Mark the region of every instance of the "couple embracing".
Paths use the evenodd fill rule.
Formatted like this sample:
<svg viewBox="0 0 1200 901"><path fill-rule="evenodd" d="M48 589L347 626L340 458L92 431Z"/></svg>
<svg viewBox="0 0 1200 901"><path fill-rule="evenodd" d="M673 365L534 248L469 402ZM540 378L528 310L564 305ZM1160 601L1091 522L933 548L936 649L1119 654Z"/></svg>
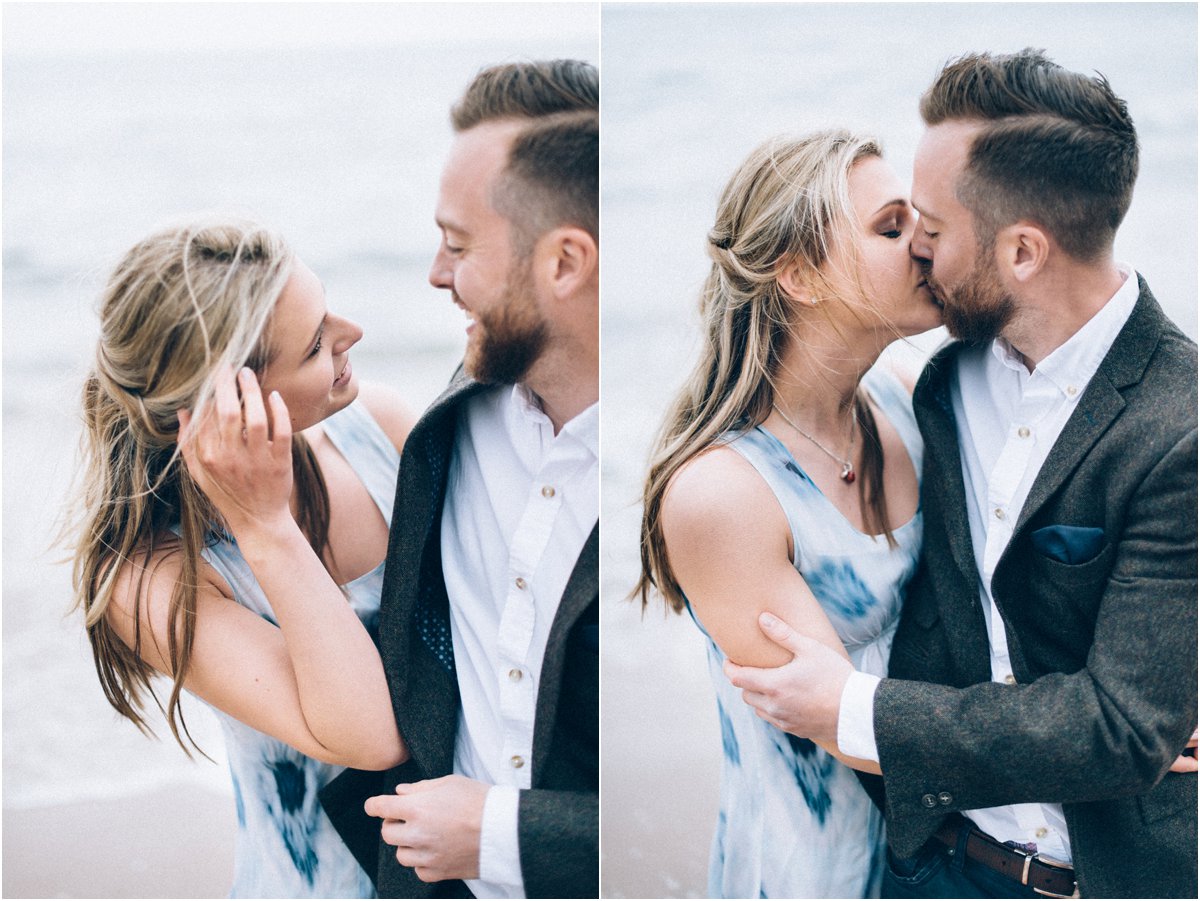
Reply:
<svg viewBox="0 0 1200 901"><path fill-rule="evenodd" d="M676 611L687 611L707 637L724 753L720 807L708 885L713 897L1196 897L1196 616L1196 347L1165 317L1142 276L1113 257L1114 237L1131 200L1139 153L1131 116L1105 80L1067 71L1037 52L969 55L947 65L920 101L926 129L915 156L911 201L874 142L840 131L768 142L751 155L726 185L707 244L712 266L701 300L705 336L702 359L668 415L647 476L642 533L642 598L655 587ZM915 385L876 362L887 343L945 323L954 339L935 354Z"/></svg>
<svg viewBox="0 0 1200 901"><path fill-rule="evenodd" d="M102 686L113 707L144 729L146 694L162 708L181 746L188 735L179 702L184 689L213 707L226 738L238 818L233 895L257 897L595 897L598 884L598 72L585 62L556 61L498 66L481 72L452 111L456 138L441 181L436 217L442 238L429 275L471 318L463 366L419 422L389 388L359 382L350 353L362 329L327 308L323 284L274 231L257 223L228 219L194 222L157 232L130 249L111 276L101 299L101 338L84 391L85 459L75 580ZM153 691L158 673L171 682L165 706Z"/></svg>

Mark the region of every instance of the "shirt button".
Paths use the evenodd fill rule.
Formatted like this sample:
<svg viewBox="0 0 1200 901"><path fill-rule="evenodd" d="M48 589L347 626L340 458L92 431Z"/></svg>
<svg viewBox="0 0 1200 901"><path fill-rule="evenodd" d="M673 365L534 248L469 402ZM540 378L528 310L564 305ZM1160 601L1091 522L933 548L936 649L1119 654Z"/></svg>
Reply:
<svg viewBox="0 0 1200 901"><path fill-rule="evenodd" d="M1028 438L1031 433L1029 427L1021 426L1018 430L1019 437L1023 438Z"/></svg>
<svg viewBox="0 0 1200 901"><path fill-rule="evenodd" d="M508 676L512 682L519 682L522 678L523 672L518 668L509 669Z"/></svg>
<svg viewBox="0 0 1200 901"><path fill-rule="evenodd" d="M953 799L951 795L947 792L942 792L938 794L937 799L940 804L944 806L949 805Z"/></svg>
<svg viewBox="0 0 1200 901"><path fill-rule="evenodd" d="M1007 517L1003 509L1004 508L996 507L994 511L995 517L999 520L1003 520Z"/></svg>
<svg viewBox="0 0 1200 901"><path fill-rule="evenodd" d="M521 577L517 577L514 582L515 585L518 589L523 590L527 587L526 581Z"/></svg>
<svg viewBox="0 0 1200 901"><path fill-rule="evenodd" d="M553 498L555 495L555 490L551 485L546 485L542 487L541 492L542 496L547 499Z"/></svg>
<svg viewBox="0 0 1200 901"><path fill-rule="evenodd" d="M1067 394L1072 397L1076 395L1078 391L1077 387L1073 385L1069 385L1066 389Z"/></svg>
<svg viewBox="0 0 1200 901"><path fill-rule="evenodd" d="M517 755L512 756L510 761L513 768L518 769L522 768L524 765L524 761L523 756Z"/></svg>
<svg viewBox="0 0 1200 901"><path fill-rule="evenodd" d="M937 806L937 798L932 794L926 794L922 796L921 801L922 805L927 808L933 808Z"/></svg>
<svg viewBox="0 0 1200 901"><path fill-rule="evenodd" d="M1016 680L1014 675L1010 673L1004 677L1004 682L1010 685L1016 684Z"/></svg>
<svg viewBox="0 0 1200 901"><path fill-rule="evenodd" d="M1048 833L1048 829L1044 827L1039 827L1035 832L1035 836L1040 839L1045 837Z"/></svg>

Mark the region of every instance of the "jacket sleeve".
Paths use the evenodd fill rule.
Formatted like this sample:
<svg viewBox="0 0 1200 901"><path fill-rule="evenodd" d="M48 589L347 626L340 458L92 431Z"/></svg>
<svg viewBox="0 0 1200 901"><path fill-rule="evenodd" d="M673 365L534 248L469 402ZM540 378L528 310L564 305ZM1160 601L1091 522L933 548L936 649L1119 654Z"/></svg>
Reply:
<svg viewBox="0 0 1200 901"><path fill-rule="evenodd" d="M599 802L597 792L521 790L518 821L521 868L527 896L531 898L599 898L598 845L599 821Z"/></svg>
<svg viewBox="0 0 1200 901"><path fill-rule="evenodd" d="M874 719L885 786L890 835L911 837L895 853L911 855L947 812L1026 802L1069 803L1145 794L1161 779L1197 724L1196 430L1192 430L1148 474L1131 499L1101 595L1091 647L1084 667L1073 673L1050 673L1028 684L1010 685L986 682L963 688L897 679L884 679L876 695Z"/></svg>

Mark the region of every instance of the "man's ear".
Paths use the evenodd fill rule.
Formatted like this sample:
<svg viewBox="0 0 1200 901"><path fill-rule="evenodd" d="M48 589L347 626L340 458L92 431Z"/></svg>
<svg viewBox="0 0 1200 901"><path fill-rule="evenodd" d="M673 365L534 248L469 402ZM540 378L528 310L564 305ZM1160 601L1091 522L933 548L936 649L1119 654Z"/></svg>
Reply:
<svg viewBox="0 0 1200 901"><path fill-rule="evenodd" d="M1006 272L1017 282L1028 282L1042 271L1048 259L1051 243L1048 235L1039 225L1025 221L1020 221L1001 230L997 236L997 262L1002 272Z"/></svg>
<svg viewBox="0 0 1200 901"><path fill-rule="evenodd" d="M556 299L566 298L572 296L594 280L598 271L599 255L597 242L587 230L576 226L561 226L546 233L538 240L535 250L536 266L540 277Z"/></svg>

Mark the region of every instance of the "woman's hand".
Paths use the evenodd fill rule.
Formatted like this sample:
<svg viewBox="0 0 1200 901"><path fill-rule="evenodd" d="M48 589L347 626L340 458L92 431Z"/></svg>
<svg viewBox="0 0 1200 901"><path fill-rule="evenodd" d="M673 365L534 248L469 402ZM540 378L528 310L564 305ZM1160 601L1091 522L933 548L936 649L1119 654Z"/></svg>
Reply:
<svg viewBox="0 0 1200 901"><path fill-rule="evenodd" d="M207 415L193 422L190 410L179 410L179 444L189 474L222 515L235 536L254 524L282 524L291 520L290 502L292 487L291 424L285 403L277 392L272 392L268 402L271 415L264 404L257 378L249 368L243 367L235 377L232 371L221 372L216 379L214 402Z"/></svg>
<svg viewBox="0 0 1200 901"><path fill-rule="evenodd" d="M1170 772L1185 773L1196 773L1200 767L1200 763L1195 755L1195 750L1197 747L1197 732L1195 729L1185 747L1185 749L1192 749L1193 755L1181 754L1169 768Z"/></svg>

